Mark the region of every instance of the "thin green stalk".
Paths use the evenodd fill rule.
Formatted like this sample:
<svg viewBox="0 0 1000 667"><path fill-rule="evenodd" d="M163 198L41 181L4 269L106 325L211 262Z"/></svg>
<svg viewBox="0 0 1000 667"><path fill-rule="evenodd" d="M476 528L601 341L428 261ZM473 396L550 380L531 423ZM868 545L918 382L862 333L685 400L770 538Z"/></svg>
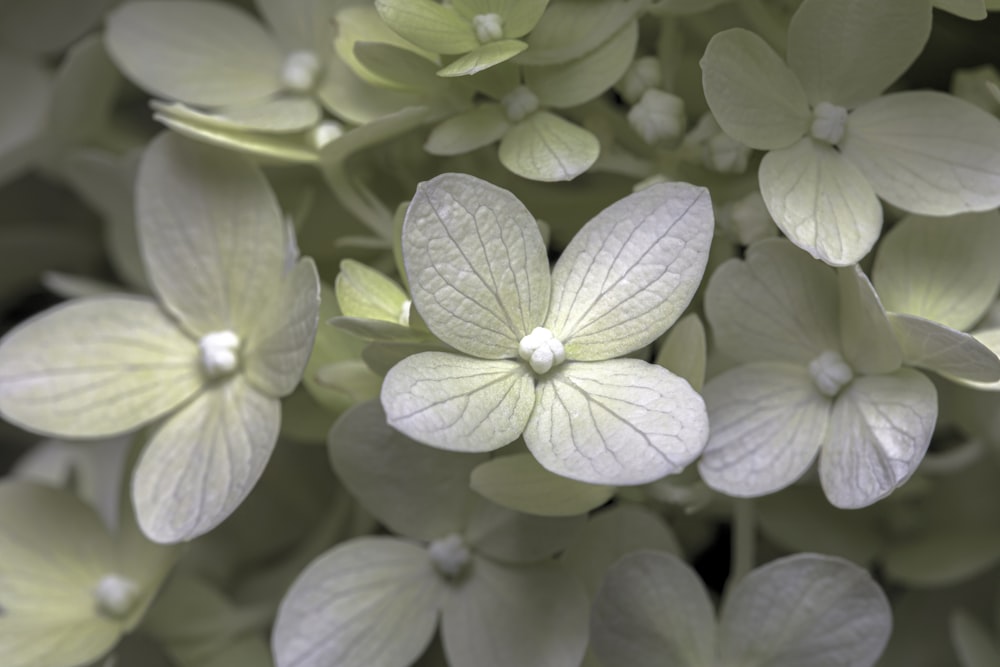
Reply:
<svg viewBox="0 0 1000 667"><path fill-rule="evenodd" d="M727 588L731 588L754 568L756 555L756 512L752 499L734 499L733 504L732 534L731 541L731 565Z"/></svg>

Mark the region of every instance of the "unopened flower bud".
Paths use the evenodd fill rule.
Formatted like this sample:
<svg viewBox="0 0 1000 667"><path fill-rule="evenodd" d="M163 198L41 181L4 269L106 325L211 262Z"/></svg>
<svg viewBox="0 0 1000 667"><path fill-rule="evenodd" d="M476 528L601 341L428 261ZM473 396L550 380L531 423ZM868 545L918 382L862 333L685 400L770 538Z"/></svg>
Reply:
<svg viewBox="0 0 1000 667"><path fill-rule="evenodd" d="M632 107L627 115L629 122L636 131L648 144L675 147L684 135L686 124L684 102L680 97L657 89L648 89L643 94L639 102Z"/></svg>

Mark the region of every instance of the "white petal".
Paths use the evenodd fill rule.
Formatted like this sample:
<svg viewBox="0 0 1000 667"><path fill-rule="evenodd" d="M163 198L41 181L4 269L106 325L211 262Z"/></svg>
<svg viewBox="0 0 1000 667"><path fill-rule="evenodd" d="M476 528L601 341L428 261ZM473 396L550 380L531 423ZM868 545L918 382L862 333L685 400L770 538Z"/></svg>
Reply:
<svg viewBox="0 0 1000 667"><path fill-rule="evenodd" d="M539 110L511 126L501 139L498 155L502 165L513 173L526 179L545 182L567 181L572 180L583 173L593 165L600 153L600 142L592 132L560 116L545 110Z"/></svg>
<svg viewBox="0 0 1000 667"><path fill-rule="evenodd" d="M971 335L919 317L892 313L889 317L900 344L905 363L937 372L947 377L962 381L977 383L990 383L1000 380L1000 361L995 352Z"/></svg>
<svg viewBox="0 0 1000 667"><path fill-rule="evenodd" d="M904 358L885 309L867 276L856 266L844 267L837 270L840 290L840 331L844 356L856 372L867 373L889 373L899 368Z"/></svg>
<svg viewBox="0 0 1000 667"><path fill-rule="evenodd" d="M704 481L715 489L732 496L760 496L785 488L803 475L812 463L823 441L830 415L831 400L818 391L805 367L786 363L762 362L739 366L713 378L705 385L704 394L710 421L710 439L698 467Z"/></svg>
<svg viewBox="0 0 1000 667"><path fill-rule="evenodd" d="M922 460L930 441L937 415L937 394L933 384L922 373L903 367L892 374L858 377L837 397L831 417L829 431L821 452L819 470L823 488L832 505L843 508L855 508L867 506L886 496L907 480Z"/></svg>
<svg viewBox="0 0 1000 667"><path fill-rule="evenodd" d="M166 420L155 432L145 447L133 474L132 495L139 523L144 533L155 541L163 543L186 541L206 533L227 518L250 492L262 473L276 442L280 423L280 401L257 392L239 375L208 388L189 404Z"/></svg>
<svg viewBox="0 0 1000 667"><path fill-rule="evenodd" d="M543 466L558 474L589 483L613 485L642 484L680 471L700 454L708 437L708 422L701 397L684 381L663 368L635 359L616 359L598 362L568 362L541 380L537 388L537 401L524 433L527 446Z"/></svg>

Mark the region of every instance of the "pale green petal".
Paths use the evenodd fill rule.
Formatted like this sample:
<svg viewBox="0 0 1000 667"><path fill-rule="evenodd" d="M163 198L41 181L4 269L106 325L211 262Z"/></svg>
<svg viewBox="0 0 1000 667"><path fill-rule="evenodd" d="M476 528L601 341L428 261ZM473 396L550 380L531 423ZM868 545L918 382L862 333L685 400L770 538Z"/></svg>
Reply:
<svg viewBox="0 0 1000 667"><path fill-rule="evenodd" d="M730 496L751 497L765 495L789 486L806 472L816 457L827 431L831 409L831 399L819 392L805 367L784 363L762 362L739 366L714 377L705 386L704 393L711 428L709 441L698 467L702 477L709 486Z"/></svg>
<svg viewBox="0 0 1000 667"><path fill-rule="evenodd" d="M543 516L573 516L586 513L606 503L614 493L613 487L583 483L554 474L545 469L530 454L522 453L508 456L501 456L476 467L470 478L471 488L493 502L516 511Z"/></svg>
<svg viewBox="0 0 1000 667"><path fill-rule="evenodd" d="M700 62L705 96L711 110L720 126L731 137L754 148L771 149L787 147L808 133L813 118L802 86L790 69L766 42L754 33L738 27L721 32L712 37Z"/></svg>
<svg viewBox="0 0 1000 667"><path fill-rule="evenodd" d="M123 631L122 622L97 614L93 590L104 575L113 574L114 564L111 539L97 514L69 492L22 481L6 481L0 485L0 602L4 611L0 624L0 650L6 667L65 667L95 660L113 647Z"/></svg>
<svg viewBox="0 0 1000 667"><path fill-rule="evenodd" d="M287 274L280 278L280 288L267 302L259 304L259 312L252 328L247 332L243 349L244 371L249 382L266 394L278 397L289 395L299 383L311 353L319 321L320 285L315 262L309 257L299 260Z"/></svg>
<svg viewBox="0 0 1000 667"><path fill-rule="evenodd" d="M521 363L507 360L482 360L444 352L423 352L404 359L389 371L383 384L381 398L389 424L415 440L440 448L465 452L480 452L491 451L509 443L521 435L532 411L535 399L532 373Z"/></svg>
<svg viewBox="0 0 1000 667"><path fill-rule="evenodd" d="M620 485L643 484L680 471L700 454L708 438L708 421L702 399L687 382L661 367L636 359L615 359L599 362L568 362L541 379L537 388L537 400L524 434L527 446L543 466L557 474L593 484Z"/></svg>
<svg viewBox="0 0 1000 667"><path fill-rule="evenodd" d="M432 342L436 339L426 331L379 319L370 319L339 316L329 320L328 324L344 331L363 340L390 342L405 342L409 343Z"/></svg>
<svg viewBox="0 0 1000 667"><path fill-rule="evenodd" d="M478 498L469 514L463 533L464 540L474 552L505 563L533 563L546 560L563 551L578 538L586 523L586 518L580 515L569 517L545 517L519 513Z"/></svg>
<svg viewBox="0 0 1000 667"><path fill-rule="evenodd" d="M919 316L958 330L967 330L979 320L993 303L1000 288L1000 264L997 260L997 251L1000 247L1000 216L994 211L977 214L968 214L945 220L914 216L908 216L891 229L881 240L872 273L872 280L884 305L891 311Z"/></svg>
<svg viewBox="0 0 1000 667"><path fill-rule="evenodd" d="M604 667L715 667L717 626L712 604L698 574L674 554L649 551L641 551L623 557L611 567L595 599L591 620L592 646Z"/></svg>
<svg viewBox="0 0 1000 667"><path fill-rule="evenodd" d="M972 334L976 340L988 348L995 355L1000 357L1000 328L991 328L976 331ZM978 389L989 391L1000 391L1000 381L982 383L972 382L951 376L947 376L952 380L961 384Z"/></svg>
<svg viewBox="0 0 1000 667"><path fill-rule="evenodd" d="M646 188L617 201L596 215L577 233L561 255L552 273L552 300L545 324L564 345L567 358L573 360L600 360L624 355L653 342L678 318L691 301L704 273L714 227L714 217L709 193L706 189L682 183L661 183Z"/></svg>
<svg viewBox="0 0 1000 667"><path fill-rule="evenodd" d="M581 58L566 63L546 66L528 67L524 69L524 84L536 93L541 105L554 108L566 108L580 105L600 95L607 90L624 75L634 57L639 35L638 21L631 21L601 45Z"/></svg>
<svg viewBox="0 0 1000 667"><path fill-rule="evenodd" d="M683 317L670 329L657 354L655 363L666 368L676 375L688 381L695 390L700 392L704 384L707 361L707 340L704 325L696 313L692 313Z"/></svg>
<svg viewBox="0 0 1000 667"><path fill-rule="evenodd" d="M874 288L868 278L858 266L844 267L837 271L840 290L840 333L844 356L854 371L867 374L890 373L899 368L903 361L903 355L888 316Z"/></svg>
<svg viewBox="0 0 1000 667"><path fill-rule="evenodd" d="M269 27L273 30L278 40L286 50L311 50L322 56L328 50L333 48L330 42L331 26L335 20L336 9L340 3L327 0L254 0L255 5Z"/></svg>
<svg viewBox="0 0 1000 667"><path fill-rule="evenodd" d="M677 539L664 519L654 511L641 505L617 503L592 515L578 540L571 545L559 559L584 582L589 596L593 599L607 571L613 563L626 554L643 549L655 550L680 555L681 549Z"/></svg>
<svg viewBox="0 0 1000 667"><path fill-rule="evenodd" d="M432 0L375 0L375 6L382 19L397 33L414 44L433 53L452 54L460 54L473 50L480 45L471 22L462 18L452 9Z"/></svg>
<svg viewBox="0 0 1000 667"><path fill-rule="evenodd" d="M963 609L954 610L949 619L949 627L951 639L959 659L960 667L991 667L1000 663L1000 650L986 628L971 614Z"/></svg>
<svg viewBox="0 0 1000 667"><path fill-rule="evenodd" d="M66 54L59 69L55 82L52 111L46 138L57 152L74 145L89 143L108 125L123 82L122 77L107 55L103 42L99 35L89 35L71 48Z"/></svg>
<svg viewBox="0 0 1000 667"><path fill-rule="evenodd" d="M137 181L137 219L141 247L151 282L162 300L193 335L200 336L212 332L229 330L244 336L252 327L264 302L279 291L285 260L286 235L277 201L261 171L245 158L165 133L152 142L143 156Z"/></svg>
<svg viewBox="0 0 1000 667"><path fill-rule="evenodd" d="M190 540L207 532L226 519L247 496L261 475L277 440L281 414L279 400L260 393L238 375L205 389L200 395L165 421L155 432L145 447L133 475L132 494L139 523L144 533L156 542L170 543Z"/></svg>
<svg viewBox="0 0 1000 667"><path fill-rule="evenodd" d="M788 32L788 61L806 89L811 105L825 102L851 108L882 93L910 66L924 47L930 33L932 18L928 0L880 0L874 3L867 0L806 0L792 18Z"/></svg>
<svg viewBox="0 0 1000 667"><path fill-rule="evenodd" d="M899 341L905 363L937 372L947 377L979 383L990 383L1000 380L1000 361L994 351L968 334L920 317L893 313L889 316L893 328Z"/></svg>
<svg viewBox="0 0 1000 667"><path fill-rule="evenodd" d="M336 300L344 316L381 320L399 324L408 296L398 283L380 271L360 262L350 259L341 261L340 270L335 280Z"/></svg>
<svg viewBox="0 0 1000 667"><path fill-rule="evenodd" d="M820 458L819 468L822 485L827 497L834 506L847 509L863 507L874 503L887 495L907 480L919 464L927 450L937 417L937 392L928 378L913 369L903 368L891 374L858 377L836 398L830 420L830 425Z"/></svg>
<svg viewBox="0 0 1000 667"><path fill-rule="evenodd" d="M354 56L373 78L373 82L380 86L396 90L420 92L433 95L435 88L442 89L442 83L435 73L438 67L436 62L423 57L409 49L390 44L358 41L354 45Z"/></svg>
<svg viewBox="0 0 1000 667"><path fill-rule="evenodd" d="M43 66L29 59L2 53L0 57L0 81L4 81L5 101L0 107L0 182L13 178L24 168L32 155L31 146L39 137L46 126L53 94L52 76Z"/></svg>
<svg viewBox="0 0 1000 667"><path fill-rule="evenodd" d="M744 667L839 667L845 665L856 667L872 667L888 643L892 623L891 609L885 595L867 571L844 559L816 554L796 554L772 562L751 572L735 586L727 597L720 614L720 663Z"/></svg>
<svg viewBox="0 0 1000 667"><path fill-rule="evenodd" d="M881 97L860 107L849 116L844 141L839 145L843 155L861 171L879 197L896 206L915 213L937 216L992 209L1000 205L1000 120L968 102L943 93L928 91L907 91Z"/></svg>
<svg viewBox="0 0 1000 667"><path fill-rule="evenodd" d="M89 31L96 29L108 8L108 0L72 0L70 4L63 0L4 0L0 5L0 42L7 48L35 55L55 55L69 48Z"/></svg>
<svg viewBox="0 0 1000 667"><path fill-rule="evenodd" d="M388 425L379 401L369 401L351 408L339 418L330 431L327 442L330 459L334 469L347 488L373 516L395 533L418 539L429 541L461 530L474 495L469 488L469 478L472 471L486 460L485 455L446 452L414 442Z"/></svg>
<svg viewBox="0 0 1000 667"><path fill-rule="evenodd" d="M600 144L596 136L589 131L559 116L543 110L535 112L509 129L501 141L499 149L499 159L504 166L513 173L526 179L547 182L573 180L593 165L600 153Z"/></svg>
<svg viewBox="0 0 1000 667"><path fill-rule="evenodd" d="M524 51L528 45L524 42L512 39L506 39L484 44L464 55L437 71L437 75L443 77L451 77L472 75L501 63L505 62Z"/></svg>
<svg viewBox="0 0 1000 667"><path fill-rule="evenodd" d="M887 578L905 585L922 588L952 586L968 581L992 569L1000 560L1000 536L994 530L962 526L952 530L947 525L939 528L932 534L918 535L904 541L897 541L889 545L883 558L883 571Z"/></svg>
<svg viewBox="0 0 1000 667"><path fill-rule="evenodd" d="M341 544L313 561L298 577L281 602L271 639L276 667L364 667L406 667L419 657L434 636L446 581L435 572L426 549L398 539L387 537L363 537Z"/></svg>
<svg viewBox="0 0 1000 667"><path fill-rule="evenodd" d="M775 239L758 242L748 248L745 260L730 259L714 271L705 293L706 316L716 344L723 352L738 361L787 361L807 364L823 351L839 349L838 288L835 273L785 241Z"/></svg>
<svg viewBox="0 0 1000 667"><path fill-rule="evenodd" d="M986 2L983 0L933 0L934 7L948 12L969 20L980 20L985 19L988 15ZM1000 656L996 659L1000 662Z"/></svg>
<svg viewBox="0 0 1000 667"><path fill-rule="evenodd" d="M393 90L378 87L364 80L353 71L339 58L331 58L327 66L326 74L316 93L327 110L335 116L347 122L357 125L362 125L405 108L422 103L418 95L412 92Z"/></svg>
<svg viewBox="0 0 1000 667"><path fill-rule="evenodd" d="M581 584L556 563L531 566L510 566L479 558L473 562L470 574L461 587L451 589L442 609L441 629L444 648L450 667L509 667L513 666L578 667L587 645L588 629L587 601Z"/></svg>
<svg viewBox="0 0 1000 667"><path fill-rule="evenodd" d="M215 125L222 129L237 131L288 133L300 132L314 127L322 118L322 112L318 104L309 97L287 96L229 106L216 108L201 116L206 124Z"/></svg>
<svg viewBox="0 0 1000 667"><path fill-rule="evenodd" d="M402 235L404 260L414 303L429 329L444 342L469 355L495 359L515 357L520 340L542 322L549 305L550 279L546 251L533 216L512 193L472 176L461 174L444 174L419 185L406 213Z"/></svg>
<svg viewBox="0 0 1000 667"><path fill-rule="evenodd" d="M503 33L505 37L520 37L528 33L538 22L546 8L549 0L454 0L451 4L460 15L470 20L477 15L495 13L502 17Z"/></svg>
<svg viewBox="0 0 1000 667"><path fill-rule="evenodd" d="M818 259L835 266L844 266L857 263L869 252L878 239L882 224L882 208L868 180L855 164L829 145L804 137L792 146L767 153L761 162L758 174L761 192L768 210L779 228L794 243Z"/></svg>
<svg viewBox="0 0 1000 667"><path fill-rule="evenodd" d="M620 30L640 12L646 8L646 0L552 0L526 40L530 47L515 61L522 65L548 65L564 63L581 57L598 47Z"/></svg>
<svg viewBox="0 0 1000 667"><path fill-rule="evenodd" d="M426 151L434 155L459 155L493 143L500 140L511 126L501 106L495 103L485 103L469 111L455 115L434 127L424 145Z"/></svg>
<svg viewBox="0 0 1000 667"><path fill-rule="evenodd" d="M156 1L127 3L115 11L108 17L105 43L112 58L128 78L153 94L197 105L217 106L259 100L280 91L281 55L273 38L247 13L231 5L181 0L174 2Z"/></svg>
<svg viewBox="0 0 1000 667"><path fill-rule="evenodd" d="M10 331L0 344L0 411L6 420L38 432L72 438L91 438L128 432L170 411L197 392L205 382L199 370L197 345L150 299L127 296L106 296L69 302L38 315Z"/></svg>

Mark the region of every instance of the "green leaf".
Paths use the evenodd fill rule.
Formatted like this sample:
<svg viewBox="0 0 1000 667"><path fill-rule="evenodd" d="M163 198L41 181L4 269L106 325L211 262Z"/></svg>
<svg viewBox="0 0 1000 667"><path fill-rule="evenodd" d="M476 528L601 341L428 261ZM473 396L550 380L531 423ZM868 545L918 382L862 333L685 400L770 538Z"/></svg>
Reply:
<svg viewBox="0 0 1000 667"><path fill-rule="evenodd" d="M619 485L643 484L680 471L700 454L708 438L708 423L703 401L687 382L661 367L636 359L614 359L597 362L567 362L539 380L535 408L523 434L527 446L543 466L557 474L592 484Z"/></svg>
<svg viewBox="0 0 1000 667"><path fill-rule="evenodd" d="M618 503L591 515L579 539L567 548L559 558L584 583L590 598L594 598L607 570L622 556L641 549L648 549L680 555L681 549L676 538L663 518L653 511L641 505Z"/></svg>
<svg viewBox="0 0 1000 667"><path fill-rule="evenodd" d="M165 133L150 143L142 160L137 181L137 219L141 248L151 282L165 305L194 336L229 330L241 337L253 329L262 304L279 292L285 259L286 233L276 198L260 170L244 158Z"/></svg>
<svg viewBox="0 0 1000 667"><path fill-rule="evenodd" d="M128 78L155 95L196 105L221 106L261 100L279 91L282 56L273 38L243 10L229 5L189 1L173 2L152 1L123 5L108 16L105 43L111 57Z"/></svg>
<svg viewBox="0 0 1000 667"><path fill-rule="evenodd" d="M594 602L591 621L592 645L602 664L608 667L662 667L668 665L691 667L708 667L716 664L717 624L714 611L706 589L693 569L673 554L650 551L640 551L623 557L610 568Z"/></svg>
<svg viewBox="0 0 1000 667"><path fill-rule="evenodd" d="M133 475L132 493L139 523L144 533L157 543L172 543L190 540L207 532L226 519L248 495L262 473L276 442L280 424L280 401L259 392L239 375L208 387L197 397L161 424L145 447Z"/></svg>
<svg viewBox="0 0 1000 667"><path fill-rule="evenodd" d="M534 404L534 388L532 373L521 363L508 360L482 360L444 352L423 352L406 358L390 370L383 383L381 399L390 425L416 440L439 448L465 452L490 452L511 442L523 433Z"/></svg>
<svg viewBox="0 0 1000 667"><path fill-rule="evenodd" d="M864 0L805 0L793 17L788 30L788 64L800 79L812 105L825 102L851 108L879 95L904 73L921 52L930 34L932 19L929 3L925 0L887 0L874 3Z"/></svg>
<svg viewBox="0 0 1000 667"><path fill-rule="evenodd" d="M706 99L717 122L729 136L754 148L773 149L788 147L806 134L811 126L812 115L805 93L798 79L773 49L756 34L740 28L735 28L718 33L712 37L700 62L702 70L702 83Z"/></svg>
<svg viewBox="0 0 1000 667"><path fill-rule="evenodd" d="M686 380L696 391L701 392L705 379L707 360L707 340L704 325L696 313L692 313L683 317L669 330L665 339L658 352L654 363L662 366L676 375Z"/></svg>
<svg viewBox="0 0 1000 667"><path fill-rule="evenodd" d="M863 174L879 197L896 206L915 213L939 216L992 209L1000 205L1000 120L969 103L949 95L930 91L906 91L881 97L860 107L849 116L844 140L839 146L844 156Z"/></svg>
<svg viewBox="0 0 1000 667"><path fill-rule="evenodd" d="M949 627L952 643L958 656L961 667L989 667L1000 663L1000 653L995 642L986 629L968 612L963 609L959 609L952 612L949 618Z"/></svg>
<svg viewBox="0 0 1000 667"><path fill-rule="evenodd" d="M597 48L625 26L641 11L646 8L646 0L552 0L526 40L530 47L516 61L522 65L550 65L564 63L581 57Z"/></svg>
<svg viewBox="0 0 1000 667"><path fill-rule="evenodd" d="M463 531L464 540L474 552L503 563L514 564L535 563L548 560L574 542L578 537L586 522L586 518L580 515L569 517L545 517L519 513L476 497L477 501L468 514L467 523Z"/></svg>
<svg viewBox="0 0 1000 667"><path fill-rule="evenodd" d="M433 0L376 0L375 6L382 19L397 33L414 44L433 53L450 54L459 54L471 51L480 45L471 22L465 20L456 13L454 9L444 6Z"/></svg>
<svg viewBox="0 0 1000 667"><path fill-rule="evenodd" d="M871 249L878 239L882 224L882 209L873 189L855 163L829 145L805 136L790 147L767 153L761 162L758 174L761 192L768 210L779 228L794 243L818 259L835 266L845 266L859 262Z"/></svg>
<svg viewBox="0 0 1000 667"><path fill-rule="evenodd" d="M446 156L463 154L500 140L511 126L500 104L494 103L484 103L470 110L453 116L434 127L424 145L424 149L430 154Z"/></svg>
<svg viewBox="0 0 1000 667"><path fill-rule="evenodd" d="M874 665L888 642L892 624L892 613L886 596L865 569L839 558L814 554L796 554L772 562L751 572L732 589L721 609L719 663L752 667L792 667L802 665L833 667L837 665Z"/></svg>
<svg viewBox="0 0 1000 667"><path fill-rule="evenodd" d="M473 496L469 488L469 476L475 468L486 461L485 455L446 452L416 443L388 425L383 410L377 401L369 401L353 407L343 414L330 431L327 443L331 463L339 478L368 511L395 533L417 539L429 541L462 530Z"/></svg>
<svg viewBox="0 0 1000 667"><path fill-rule="evenodd" d="M524 69L524 84L536 93L541 105L554 108L566 108L578 106L604 93L624 75L635 55L639 34L638 21L631 21L600 46L582 57L566 63L544 66L528 67Z"/></svg>
<svg viewBox="0 0 1000 667"><path fill-rule="evenodd" d="M1000 285L1000 262L996 261L995 248L1000 248L1000 216L994 211L978 214L967 214L948 220L909 216L898 223L881 240L872 273L872 280L886 308L891 311L918 316L958 330L967 330L981 318L995 299Z"/></svg>
<svg viewBox="0 0 1000 667"><path fill-rule="evenodd" d="M946 377L981 383L990 383L1000 380L1000 360L994 352L971 335L920 317L893 313L889 317L899 343L905 363L937 372Z"/></svg>
<svg viewBox="0 0 1000 667"><path fill-rule="evenodd" d="M714 226L714 217L709 193L706 189L682 183L661 183L644 189L619 200L596 215L576 234L555 265L552 275L552 300L545 324L564 345L568 359L592 361L621 356L651 343L674 323L691 301L704 273Z"/></svg>
<svg viewBox="0 0 1000 667"><path fill-rule="evenodd" d="M523 453L506 456L501 456L481 464L474 469L470 477L471 488L498 505L529 514L554 517L584 514L608 501L614 494L614 487L587 484L556 475L541 467L532 455Z"/></svg>
<svg viewBox="0 0 1000 667"><path fill-rule="evenodd" d="M7 92L4 103L0 108L0 183L13 178L24 168L32 156L32 145L41 135L46 126L53 94L52 76L41 65L27 58L6 54L0 55L0 77Z"/></svg>
<svg viewBox="0 0 1000 667"><path fill-rule="evenodd" d="M840 301L840 330L842 347L845 358L856 371L867 374L890 373L899 368L904 358L888 316L867 276L856 266L838 269Z"/></svg>
<svg viewBox="0 0 1000 667"><path fill-rule="evenodd" d="M509 60L529 47L525 42L513 39L505 39L484 44L455 60L437 71L438 76L445 77L469 76Z"/></svg>
<svg viewBox="0 0 1000 667"><path fill-rule="evenodd" d="M828 499L836 507L851 509L870 505L885 497L910 477L926 453L937 417L937 393L932 383L922 374L909 368L902 368L891 374L856 377L835 400L826 441L823 446L819 467L821 483Z"/></svg>
<svg viewBox="0 0 1000 667"><path fill-rule="evenodd" d="M379 665L402 667L415 661L430 642L437 626L439 610L443 602L445 581L435 573L426 549L392 537L363 537L343 543L313 561L297 578L285 596L279 608L272 637L276 667L369 667Z"/></svg>
<svg viewBox="0 0 1000 667"><path fill-rule="evenodd" d="M513 173L526 179L547 182L573 180L592 166L600 153L600 143L591 132L543 109L534 113L511 127L502 138L499 149L499 157L502 164Z"/></svg>
<svg viewBox="0 0 1000 667"><path fill-rule="evenodd" d="M815 459L826 436L831 410L831 400L817 389L807 369L801 366L777 362L759 362L739 366L714 377L706 384L704 392L711 428L709 442L697 467L708 486L731 496L750 497L765 495L787 487L804 475Z"/></svg>
<svg viewBox="0 0 1000 667"><path fill-rule="evenodd" d="M267 302L261 304L254 326L247 332L242 353L246 378L259 390L271 396L281 397L290 394L300 382L312 350L319 321L320 284L315 262L310 258L303 258L284 276L279 278L280 288Z"/></svg>
<svg viewBox="0 0 1000 667"><path fill-rule="evenodd" d="M26 321L8 333L0 343L0 412L8 421L42 433L75 438L90 438L114 435L130 431L176 408L200 389L205 382L198 365L198 348L156 304L144 297L108 296L67 302Z"/></svg>
<svg viewBox="0 0 1000 667"><path fill-rule="evenodd" d="M0 598L3 614L0 624L0 650L8 667L56 667L89 663L99 658L113 647L124 631L122 620L98 612L93 592L103 577L115 572L115 560L111 538L96 513L68 492L22 481L6 481L0 485Z"/></svg>
<svg viewBox="0 0 1000 667"><path fill-rule="evenodd" d="M512 665L526 665L552 667L576 667L580 664L587 644L588 626L587 601L580 584L556 563L515 567L477 558L472 565L473 571L460 588L450 590L442 610L441 631L446 656L451 667L508 667Z"/></svg>
<svg viewBox="0 0 1000 667"><path fill-rule="evenodd" d="M414 303L432 333L458 350L479 357L496 359L515 357L520 340L542 321L548 308L550 283L547 255L534 218L513 194L478 178L461 174L443 174L419 185L407 211L402 234L404 260Z"/></svg>
<svg viewBox="0 0 1000 667"><path fill-rule="evenodd" d="M745 260L729 259L713 272L705 293L705 311L716 344L721 351L739 361L785 361L807 364L825 350L839 350L838 323L838 289L835 273L784 240L774 239L757 242L747 249Z"/></svg>

